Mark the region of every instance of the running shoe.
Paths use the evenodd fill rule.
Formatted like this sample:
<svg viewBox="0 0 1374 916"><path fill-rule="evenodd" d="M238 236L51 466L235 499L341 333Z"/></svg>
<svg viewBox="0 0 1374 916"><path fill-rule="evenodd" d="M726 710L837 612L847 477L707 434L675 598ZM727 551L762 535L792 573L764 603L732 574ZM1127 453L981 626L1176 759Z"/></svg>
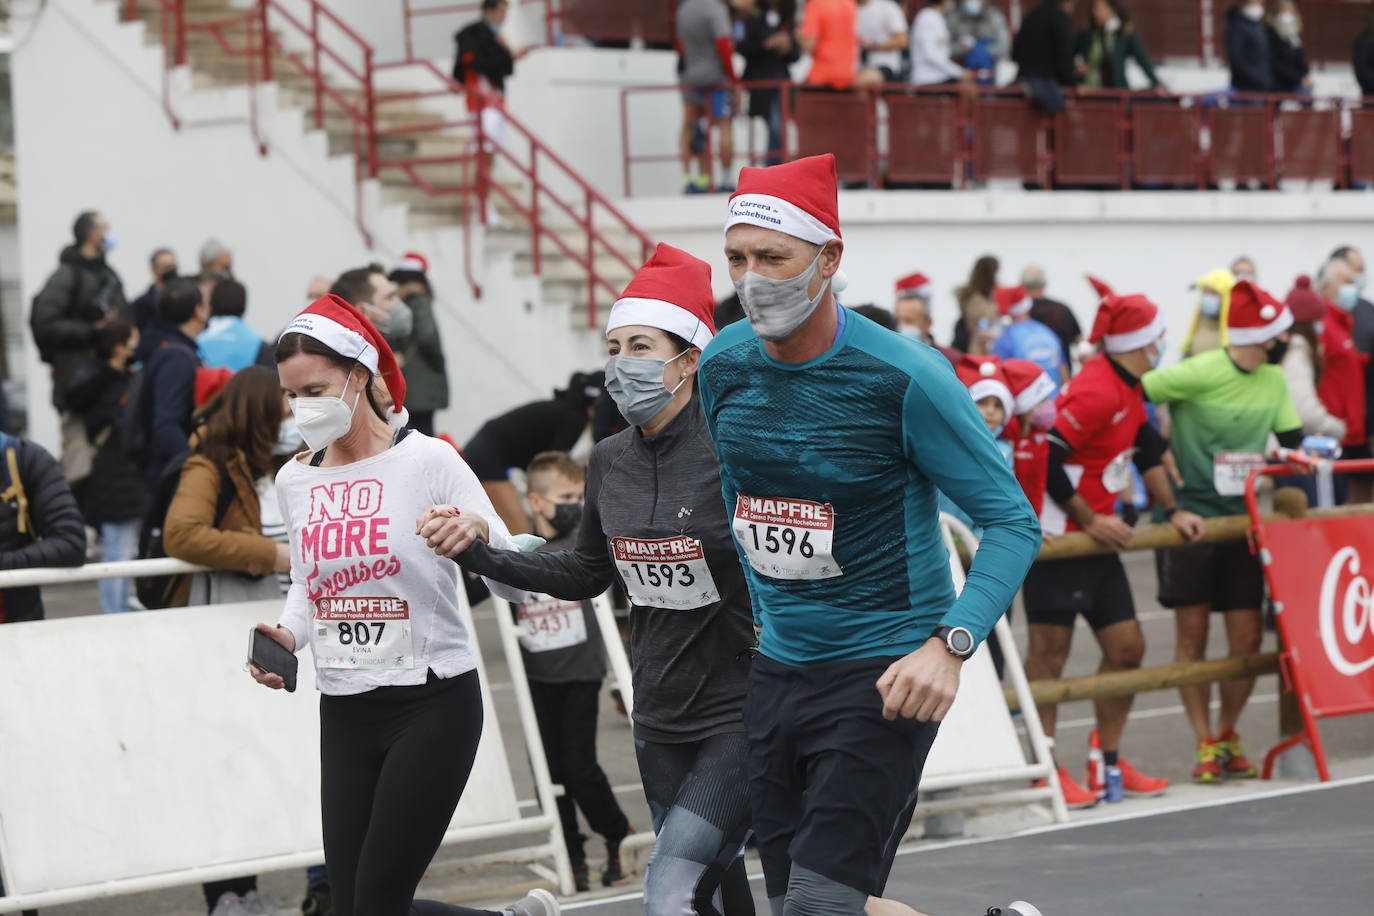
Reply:
<svg viewBox="0 0 1374 916"><path fill-rule="evenodd" d="M531 890L527 896L506 908L503 912L503 916L560 916L561 908L555 897L548 891L541 888L536 888Z"/></svg>
<svg viewBox="0 0 1374 916"><path fill-rule="evenodd" d="M1196 753L1197 764L1192 772L1192 777L1195 782L1202 784L1219 783L1224 777L1220 746L1216 741L1208 739L1199 742Z"/></svg>
<svg viewBox="0 0 1374 916"><path fill-rule="evenodd" d="M1227 778L1255 778L1258 774L1257 766L1245 757L1243 747L1236 732L1232 730L1224 733L1217 738L1216 744L1222 769Z"/></svg>
<svg viewBox="0 0 1374 916"><path fill-rule="evenodd" d="M1004 907L990 907L984 916L1043 916L1042 912L1032 904L1024 901L1016 901Z"/></svg>
<svg viewBox="0 0 1374 916"><path fill-rule="evenodd" d="M1150 777L1141 773L1132 766L1128 758L1120 757L1117 765L1121 771L1122 779L1122 789L1126 795L1138 797L1148 797L1161 795L1166 791L1170 784L1169 780L1164 778Z"/></svg>
<svg viewBox="0 0 1374 916"><path fill-rule="evenodd" d="M578 893L591 890L589 868L587 863L584 861L572 864L572 871L574 879L575 889Z"/></svg>
<svg viewBox="0 0 1374 916"><path fill-rule="evenodd" d="M1072 779L1065 766L1059 766L1058 771L1061 792L1067 807L1073 809L1080 809L1095 806L1100 800L1097 795L1085 789ZM1032 787L1039 788L1046 786L1046 779L1040 779L1032 782Z"/></svg>
<svg viewBox="0 0 1374 916"><path fill-rule="evenodd" d="M623 836L621 839L613 842L608 840L606 843L607 859L605 868L601 876L602 887L612 887L626 882L627 878L623 871L620 853L620 846L624 839ZM634 831L628 831L627 836Z"/></svg>
<svg viewBox="0 0 1374 916"><path fill-rule="evenodd" d="M332 897L330 887L326 884L309 889L300 909L302 916L333 916Z"/></svg>
<svg viewBox="0 0 1374 916"><path fill-rule="evenodd" d="M251 916L238 895L232 892L226 892L220 896L209 916Z"/></svg>

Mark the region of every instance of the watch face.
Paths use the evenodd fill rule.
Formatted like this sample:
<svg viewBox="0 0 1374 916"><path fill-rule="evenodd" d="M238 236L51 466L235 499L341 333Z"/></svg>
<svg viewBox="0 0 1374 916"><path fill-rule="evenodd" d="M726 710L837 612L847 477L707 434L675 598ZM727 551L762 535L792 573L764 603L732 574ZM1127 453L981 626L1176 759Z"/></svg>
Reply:
<svg viewBox="0 0 1374 916"><path fill-rule="evenodd" d="M954 653L963 656L971 654L973 649L973 640L970 632L960 627L955 627L950 630L947 636L947 644Z"/></svg>

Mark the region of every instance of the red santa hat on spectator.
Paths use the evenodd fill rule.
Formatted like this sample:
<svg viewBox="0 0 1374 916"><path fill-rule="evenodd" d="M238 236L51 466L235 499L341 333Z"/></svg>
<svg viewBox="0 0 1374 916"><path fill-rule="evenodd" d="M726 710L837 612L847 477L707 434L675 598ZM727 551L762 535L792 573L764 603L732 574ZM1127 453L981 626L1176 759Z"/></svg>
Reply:
<svg viewBox="0 0 1374 916"><path fill-rule="evenodd" d="M387 419L390 426L400 428L408 422L408 413L404 407L406 384L390 346L371 322L354 307L337 296L330 294L316 300L303 311L286 327L281 336L297 333L313 338L345 358L354 360L382 380L391 398L393 407Z"/></svg>
<svg viewBox="0 0 1374 916"><path fill-rule="evenodd" d="M1111 287L1105 282L1091 275L1084 275L1099 297L1099 301L1115 295Z"/></svg>
<svg viewBox="0 0 1374 916"><path fill-rule="evenodd" d="M714 303L711 285L711 268L707 263L667 244L660 243L651 257L639 270L611 309L606 331L607 335L619 328L632 325L643 325L671 332L696 347L704 348L714 336Z"/></svg>
<svg viewBox="0 0 1374 916"><path fill-rule="evenodd" d="M412 272L427 273L429 268L429 264L426 258L421 254L414 252L406 252L401 257L394 267L393 271L407 271Z"/></svg>
<svg viewBox="0 0 1374 916"><path fill-rule="evenodd" d="M1000 311L1003 316L1020 317L1029 314L1033 304L1032 299L1024 286L1015 287L999 287L994 290L994 299Z"/></svg>
<svg viewBox="0 0 1374 916"><path fill-rule="evenodd" d="M1099 304L1089 341L1095 344L1101 341L1107 353L1124 353L1148 346L1161 338L1166 328L1162 315L1156 305L1143 295L1117 296L1109 291Z"/></svg>
<svg viewBox="0 0 1374 916"><path fill-rule="evenodd" d="M1285 303L1292 313L1294 322L1313 321L1322 320L1326 313L1327 304L1325 299L1311 287L1311 278L1306 275L1301 275L1297 279L1293 289L1286 298Z"/></svg>
<svg viewBox="0 0 1374 916"><path fill-rule="evenodd" d="M1231 290L1230 307L1227 314L1227 343L1238 346L1265 344L1293 325L1294 317L1292 311L1281 302L1249 280L1241 280Z"/></svg>
<svg viewBox="0 0 1374 916"><path fill-rule="evenodd" d="M737 189L730 199L725 229L738 224L752 225L775 230L817 245L841 238L838 215L838 191L834 155L828 153L766 168L746 167L741 170Z"/></svg>
<svg viewBox="0 0 1374 916"><path fill-rule="evenodd" d="M1010 358L1003 361L1001 366L1014 400L1015 414L1019 416L1029 412L1042 402L1054 396L1055 392L1055 383L1040 365L1032 361L1018 358Z"/></svg>
<svg viewBox="0 0 1374 916"><path fill-rule="evenodd" d="M1015 402L1005 374L997 357L964 355L956 366L956 374L969 390L972 399L976 402L987 397L997 397L1003 406L1008 421L1015 416Z"/></svg>
<svg viewBox="0 0 1374 916"><path fill-rule="evenodd" d="M915 297L928 300L933 295L933 286L931 280L924 274L917 272L901 278L896 282L896 298L901 299Z"/></svg>

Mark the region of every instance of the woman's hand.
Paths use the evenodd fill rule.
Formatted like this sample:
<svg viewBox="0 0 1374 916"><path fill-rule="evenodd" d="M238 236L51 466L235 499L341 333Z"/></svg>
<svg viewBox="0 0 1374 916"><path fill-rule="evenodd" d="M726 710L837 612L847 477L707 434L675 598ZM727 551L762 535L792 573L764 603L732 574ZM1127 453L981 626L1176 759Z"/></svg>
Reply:
<svg viewBox="0 0 1374 916"><path fill-rule="evenodd" d="M295 636L289 629L279 626L274 626L264 623L257 623L256 630L267 635L276 641L289 651L295 653ZM285 681L280 675L266 672L254 665L250 664L249 669L252 676L257 682L269 688L279 690L285 688Z"/></svg>
<svg viewBox="0 0 1374 916"><path fill-rule="evenodd" d="M288 573L291 569L291 549L289 545L280 543L276 545L276 559L274 567L274 571L278 573Z"/></svg>
<svg viewBox="0 0 1374 916"><path fill-rule="evenodd" d="M437 555L449 558L457 557L476 541L489 542L489 526L485 519L474 513L466 512L451 506L433 506L417 520L417 534L425 539L427 544Z"/></svg>

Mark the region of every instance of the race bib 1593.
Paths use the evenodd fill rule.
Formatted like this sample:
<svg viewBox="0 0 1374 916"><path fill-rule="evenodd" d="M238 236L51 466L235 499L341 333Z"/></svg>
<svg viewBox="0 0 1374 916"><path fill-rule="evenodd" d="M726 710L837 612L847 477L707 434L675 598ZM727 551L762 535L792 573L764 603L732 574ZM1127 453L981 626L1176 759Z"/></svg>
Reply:
<svg viewBox="0 0 1374 916"><path fill-rule="evenodd" d="M680 536L671 538L653 539L614 538L612 542L614 562L621 575L633 604L672 610L690 610L718 602L721 598L706 560L701 542L691 537Z"/></svg>
<svg viewBox="0 0 1374 916"><path fill-rule="evenodd" d="M833 557L835 516L831 505L807 500L784 498L758 498L738 495L732 532L755 571L771 578L795 580L815 580L840 577L843 571Z"/></svg>
<svg viewBox="0 0 1374 916"><path fill-rule="evenodd" d="M414 666L410 616L407 601L392 597L331 597L316 599L311 643L316 665L323 668L410 668Z"/></svg>

